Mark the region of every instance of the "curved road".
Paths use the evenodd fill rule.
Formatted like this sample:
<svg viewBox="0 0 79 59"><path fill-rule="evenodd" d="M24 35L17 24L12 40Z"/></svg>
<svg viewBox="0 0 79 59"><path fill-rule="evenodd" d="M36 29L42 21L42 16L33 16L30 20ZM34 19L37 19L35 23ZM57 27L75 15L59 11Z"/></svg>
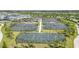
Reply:
<svg viewBox="0 0 79 59"><path fill-rule="evenodd" d="M2 28L4 24L0 24L0 43L3 37L3 33L1 32L1 28Z"/></svg>
<svg viewBox="0 0 79 59"><path fill-rule="evenodd" d="M0 43L3 37L3 35L1 31L0 32Z"/></svg>
<svg viewBox="0 0 79 59"><path fill-rule="evenodd" d="M79 26L77 25L76 24L77 28L78 36L75 38L74 43L74 48L79 48Z"/></svg>

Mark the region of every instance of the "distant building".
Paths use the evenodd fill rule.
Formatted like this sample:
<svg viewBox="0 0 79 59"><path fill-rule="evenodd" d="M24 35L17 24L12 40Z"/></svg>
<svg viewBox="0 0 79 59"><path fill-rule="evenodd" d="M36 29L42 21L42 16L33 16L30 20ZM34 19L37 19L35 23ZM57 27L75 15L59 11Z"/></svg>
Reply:
<svg viewBox="0 0 79 59"><path fill-rule="evenodd" d="M29 15L25 15L14 13L1 12L0 13L0 20L12 20L25 18L31 18L31 16Z"/></svg>

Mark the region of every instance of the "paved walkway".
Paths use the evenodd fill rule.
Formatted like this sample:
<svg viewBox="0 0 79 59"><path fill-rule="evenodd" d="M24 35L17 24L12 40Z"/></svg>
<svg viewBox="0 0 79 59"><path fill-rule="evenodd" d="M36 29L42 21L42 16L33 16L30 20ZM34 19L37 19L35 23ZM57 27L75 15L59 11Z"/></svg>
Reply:
<svg viewBox="0 0 79 59"><path fill-rule="evenodd" d="M39 30L38 28L40 34L41 30L42 30L42 19L40 17L39 24L39 28L38 26Z"/></svg>

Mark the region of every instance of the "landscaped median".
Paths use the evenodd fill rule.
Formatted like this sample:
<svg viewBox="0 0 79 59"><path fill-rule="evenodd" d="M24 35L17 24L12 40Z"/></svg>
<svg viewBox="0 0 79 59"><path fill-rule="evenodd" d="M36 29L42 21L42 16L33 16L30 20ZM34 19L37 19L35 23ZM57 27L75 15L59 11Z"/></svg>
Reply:
<svg viewBox="0 0 79 59"><path fill-rule="evenodd" d="M74 40L76 37L78 32L77 31L76 23L66 19L62 19L61 22L65 23L68 27L69 28L65 29L65 33L66 37L65 46L67 48L73 48L74 46Z"/></svg>

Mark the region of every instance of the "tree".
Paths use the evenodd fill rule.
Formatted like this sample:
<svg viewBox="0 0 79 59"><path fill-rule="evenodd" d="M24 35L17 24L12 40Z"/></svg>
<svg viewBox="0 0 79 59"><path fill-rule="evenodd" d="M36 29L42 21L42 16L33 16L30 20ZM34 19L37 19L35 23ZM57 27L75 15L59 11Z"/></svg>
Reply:
<svg viewBox="0 0 79 59"><path fill-rule="evenodd" d="M29 48L35 48L35 46L34 45L29 43L29 45L28 43Z"/></svg>
<svg viewBox="0 0 79 59"><path fill-rule="evenodd" d="M2 48L7 48L7 46L5 42L6 41L3 41L3 45Z"/></svg>

